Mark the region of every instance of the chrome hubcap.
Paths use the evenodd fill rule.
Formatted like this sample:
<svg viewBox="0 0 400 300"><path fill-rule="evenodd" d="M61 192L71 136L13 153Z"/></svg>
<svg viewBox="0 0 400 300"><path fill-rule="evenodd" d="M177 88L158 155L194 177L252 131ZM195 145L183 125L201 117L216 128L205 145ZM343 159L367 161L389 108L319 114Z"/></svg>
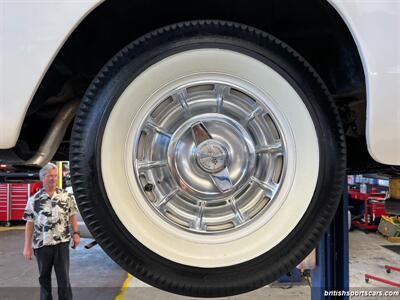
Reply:
<svg viewBox="0 0 400 300"><path fill-rule="evenodd" d="M234 230L250 222L261 215L275 199L285 176L286 164L285 137L277 120L270 110L266 99L257 99L236 86L223 82L192 82L190 85L171 91L167 97L158 100L144 118L136 142L134 154L134 166L137 180L149 205L166 221L184 230L192 232L210 234Z"/></svg>

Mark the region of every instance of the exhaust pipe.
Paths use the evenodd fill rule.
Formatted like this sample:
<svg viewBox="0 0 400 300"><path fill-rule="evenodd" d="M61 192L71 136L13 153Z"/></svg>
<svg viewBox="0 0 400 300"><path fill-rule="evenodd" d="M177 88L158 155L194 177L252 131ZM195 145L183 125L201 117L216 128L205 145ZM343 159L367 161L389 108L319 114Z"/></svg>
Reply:
<svg viewBox="0 0 400 300"><path fill-rule="evenodd" d="M27 165L35 167L42 167L50 161L53 157L61 143L69 124L75 115L77 109L80 103L80 99L75 99L71 101L64 105L54 120L51 125L38 150L33 157L23 163Z"/></svg>

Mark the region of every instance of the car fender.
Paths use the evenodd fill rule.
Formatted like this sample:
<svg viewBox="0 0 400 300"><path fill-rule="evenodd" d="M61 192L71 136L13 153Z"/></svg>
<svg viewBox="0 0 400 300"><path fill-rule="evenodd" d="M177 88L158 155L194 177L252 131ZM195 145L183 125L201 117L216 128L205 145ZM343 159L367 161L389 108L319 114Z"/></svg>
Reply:
<svg viewBox="0 0 400 300"><path fill-rule="evenodd" d="M367 105L366 126L366 139L369 152L373 159L381 163L391 165L400 165L400 48L400 1L368 1L346 0L327 0L338 12L348 27L358 48L364 70L366 82Z"/></svg>
<svg viewBox="0 0 400 300"><path fill-rule="evenodd" d="M0 127L0 149L6 149L14 147L17 141L26 112L36 91L53 60L69 36L87 15L105 0L65 1L50 1L33 0L29 1L0 1L0 8Z"/></svg>

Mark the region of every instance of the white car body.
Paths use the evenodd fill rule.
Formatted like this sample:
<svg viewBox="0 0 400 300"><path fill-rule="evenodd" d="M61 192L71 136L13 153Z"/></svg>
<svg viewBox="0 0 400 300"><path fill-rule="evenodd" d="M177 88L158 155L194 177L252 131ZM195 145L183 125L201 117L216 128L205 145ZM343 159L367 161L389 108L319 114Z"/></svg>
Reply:
<svg viewBox="0 0 400 300"><path fill-rule="evenodd" d="M68 1L43 2L38 0L24 1L3 1L0 5L0 149L8 149L16 145L27 109L43 77L59 50L72 32L90 12L103 2L102 0ZM328 0L347 24L357 46L363 65L365 75L367 95L366 135L369 152L376 161L390 165L400 165L400 38L400 1L389 1Z"/></svg>

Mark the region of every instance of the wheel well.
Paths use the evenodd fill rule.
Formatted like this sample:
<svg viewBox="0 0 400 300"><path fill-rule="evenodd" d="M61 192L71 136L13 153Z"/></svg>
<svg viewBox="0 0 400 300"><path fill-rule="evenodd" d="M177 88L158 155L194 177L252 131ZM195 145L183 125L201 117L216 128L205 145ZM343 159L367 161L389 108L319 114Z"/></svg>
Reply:
<svg viewBox="0 0 400 300"><path fill-rule="evenodd" d="M36 150L44 136L38 132L44 132L54 117L61 102L66 102L72 98L82 96L92 79L109 59L127 44L148 32L171 23L197 19L217 19L233 21L259 28L279 38L296 50L313 66L326 83L341 109L345 127L350 136L360 137L364 134L365 117L360 119L360 111L365 113L365 80L359 53L349 31L341 18L332 6L325 0L298 1L292 0L255 1L250 5L246 0L196 1L184 6L179 0L163 1L159 0L147 1L136 1L115 0L104 2L88 15L69 37L57 55L43 79L33 99L24 122L16 151L21 157ZM58 153L63 159L68 151L70 130L68 130L63 144ZM349 113L352 107L356 107L353 113ZM29 125L35 123L35 127Z"/></svg>

